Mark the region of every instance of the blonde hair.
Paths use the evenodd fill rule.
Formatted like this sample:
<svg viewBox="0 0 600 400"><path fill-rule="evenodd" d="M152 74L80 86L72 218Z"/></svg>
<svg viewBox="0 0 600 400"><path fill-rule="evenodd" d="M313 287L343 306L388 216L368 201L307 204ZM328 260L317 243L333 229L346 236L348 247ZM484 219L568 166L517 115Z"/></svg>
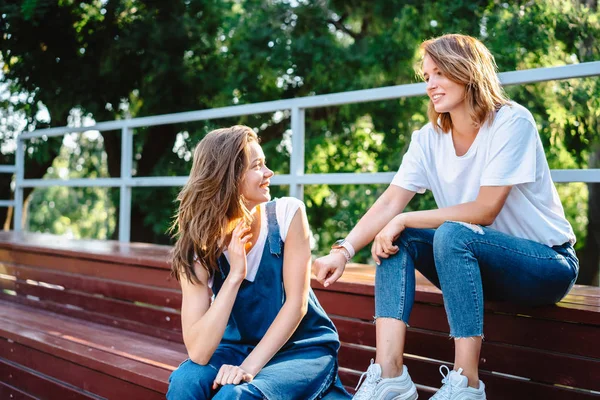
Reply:
<svg viewBox="0 0 600 400"><path fill-rule="evenodd" d="M179 206L169 233L178 238L171 253L171 273L179 280L183 276L194 284L199 282L194 270L194 254L198 261L211 275L219 268L217 261L223 252L223 244L227 235L232 231L231 221L242 218L250 225L252 218L241 193L242 178L248 167L250 154L249 143L259 141L255 132L250 127L238 125L227 128L213 130L204 137L195 148L192 167L188 181L178 195Z"/></svg>
<svg viewBox="0 0 600 400"><path fill-rule="evenodd" d="M473 37L457 34L449 34L428 40L421 44L420 49L423 53L423 58L428 55L434 61L440 71L449 79L457 83L465 85L465 100L470 117L475 125L481 126L486 122L492 122L496 111L509 101L504 92L497 76L497 66L493 56L483 43ZM452 127L452 121L449 113L437 113L431 100L428 106L428 116L435 129L447 133ZM419 72L423 78L422 68Z"/></svg>

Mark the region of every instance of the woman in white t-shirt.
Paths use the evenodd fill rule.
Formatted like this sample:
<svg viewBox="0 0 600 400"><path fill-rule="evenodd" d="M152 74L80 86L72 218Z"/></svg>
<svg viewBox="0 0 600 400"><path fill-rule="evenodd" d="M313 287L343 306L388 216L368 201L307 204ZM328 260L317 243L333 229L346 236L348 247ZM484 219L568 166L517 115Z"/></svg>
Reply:
<svg viewBox="0 0 600 400"><path fill-rule="evenodd" d="M245 125L211 131L197 146L189 179L177 198L180 202L174 226L177 238L171 258L173 275L180 281L182 289L182 305L181 314L183 338L189 357L171 374L167 396L169 400L241 399L296 400L318 399L339 400L350 398L339 380L337 354L340 345L337 331L310 288L310 260L309 231L304 206L299 199L286 198L270 201L269 183L273 173L266 165L265 157L254 131Z"/></svg>
<svg viewBox="0 0 600 400"><path fill-rule="evenodd" d="M314 266L318 279L327 287L342 275L346 263L355 252L373 241L372 255L377 264L375 293L377 344L376 361L366 370L366 379L354 399L416 399L417 393L402 359L407 324L414 300L415 286L415 268L441 289L455 348L454 371L446 370L442 386L433 399L485 399L485 388L478 375L478 364L483 334L483 300L513 301L522 304L553 304L567 294L577 277L578 261L573 248L575 238L555 188L534 119L527 109L507 99L497 78L495 61L487 48L475 38L461 35L446 35L423 43L422 75L427 84L429 123L412 135L410 146L392 183L345 239L335 243L330 254L315 261ZM422 193L428 189L432 191L439 209L413 212L402 212L415 193Z"/></svg>

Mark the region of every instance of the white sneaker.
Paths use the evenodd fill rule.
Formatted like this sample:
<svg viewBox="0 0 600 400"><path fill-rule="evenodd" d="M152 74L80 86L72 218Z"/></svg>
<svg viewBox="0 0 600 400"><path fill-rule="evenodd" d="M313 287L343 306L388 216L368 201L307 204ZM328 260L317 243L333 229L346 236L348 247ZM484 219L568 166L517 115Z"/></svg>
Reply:
<svg viewBox="0 0 600 400"><path fill-rule="evenodd" d="M357 391L352 400L416 400L418 397L417 390L408 373L407 367L403 365L403 371L400 376L393 378L381 378L381 366L375 363L371 359L371 364L365 373L363 373L356 388L357 390L360 385L360 390ZM361 387L361 383L366 374L366 378Z"/></svg>
<svg viewBox="0 0 600 400"><path fill-rule="evenodd" d="M486 399L484 383L480 380L478 389L468 386L468 378L462 374L463 369L459 367L458 371L450 371L448 367L443 364L440 368L440 372L443 377L442 381L443 385L430 400L484 400ZM446 374L442 371L446 369Z"/></svg>

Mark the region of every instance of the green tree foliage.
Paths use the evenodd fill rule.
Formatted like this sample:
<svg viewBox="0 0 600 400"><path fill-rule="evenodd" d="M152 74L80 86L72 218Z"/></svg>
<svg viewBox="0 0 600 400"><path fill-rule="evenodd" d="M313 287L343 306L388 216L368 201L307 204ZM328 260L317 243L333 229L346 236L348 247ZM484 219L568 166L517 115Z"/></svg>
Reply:
<svg viewBox="0 0 600 400"><path fill-rule="evenodd" d="M600 21L596 1L535 0L504 2L492 0L414 1L409 0L363 1L212 0L156 1L117 0L113 1L26 0L0 2L0 54L4 63L2 80L10 85L10 92L22 93L28 100L19 102L30 127L40 126L36 116L41 105L47 107L51 125L65 122L74 111L99 121L219 107L417 82L418 46L424 39L453 31L480 37L496 57L500 72L600 60ZM306 173L395 171L413 131L426 123L426 99L422 97L306 110ZM511 97L531 109L538 123L552 168L586 168L599 163L599 88L596 77L507 88ZM271 165L278 173L289 173L290 115L286 110L272 115L256 115L210 122L144 128L135 130L135 176L164 176L187 175L193 146L211 128L240 122L257 128ZM323 253L334 238L345 235L385 187L378 185L306 186L305 197L316 240L316 253ZM132 240L167 243L166 229L174 209L175 188L133 189ZM583 247L587 236L588 248L600 248L600 213L596 185L572 184L558 186L566 209ZM102 134L108 176L120 176L120 132ZM431 195L416 196L410 209L434 207ZM111 193L106 205L113 219L118 205L117 193ZM56 162L75 167L74 157L63 153ZM598 254L589 253L589 271L597 270ZM31 215L31 225L48 226L48 221ZM93 191L81 196L83 202L90 196L102 197ZM30 207L31 214L51 211ZM70 221L80 221L84 216L74 214ZM274 193L285 194L286 188L275 188ZM39 204L50 204L46 194ZM361 261L369 256L363 251Z"/></svg>

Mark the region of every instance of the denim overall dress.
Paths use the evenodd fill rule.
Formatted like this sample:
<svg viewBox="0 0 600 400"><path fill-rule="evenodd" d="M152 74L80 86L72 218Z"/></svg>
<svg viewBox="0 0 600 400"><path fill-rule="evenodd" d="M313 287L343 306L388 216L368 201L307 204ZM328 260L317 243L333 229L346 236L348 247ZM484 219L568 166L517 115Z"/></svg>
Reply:
<svg viewBox="0 0 600 400"><path fill-rule="evenodd" d="M340 393L334 398L349 398L338 377L337 353L340 345L337 331L318 301L310 288L307 313L289 340L273 357L251 382L267 400L308 400L326 398L333 392ZM254 282L244 280L239 290L222 340L210 363L214 365L225 363L239 365L261 340L273 322L285 302L285 293L283 281L283 261L284 247L277 222L275 200L266 204L268 227L268 234L257 274ZM219 258L219 270L214 274L213 291L217 296L229 272L230 267L224 255Z"/></svg>

